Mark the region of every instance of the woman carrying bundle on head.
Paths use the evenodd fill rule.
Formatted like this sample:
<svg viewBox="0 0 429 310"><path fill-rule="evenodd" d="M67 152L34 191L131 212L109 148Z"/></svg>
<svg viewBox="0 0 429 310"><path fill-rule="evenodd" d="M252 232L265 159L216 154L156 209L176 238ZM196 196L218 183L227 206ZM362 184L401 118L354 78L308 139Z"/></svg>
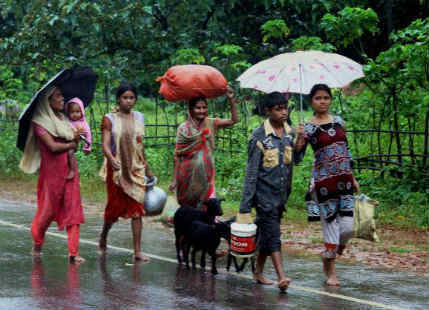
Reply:
<svg viewBox="0 0 429 310"><path fill-rule="evenodd" d="M170 191L176 190L179 205L184 205L197 207L199 203L216 197L215 186L215 179L214 160L212 152L214 148L214 140L216 130L230 126L238 122L238 117L233 90L229 86L226 95L230 103L231 119L227 119L209 118L206 99L201 97L193 99L188 102L189 115L187 120L177 128L176 149L174 159L174 169L172 181L169 187Z"/></svg>

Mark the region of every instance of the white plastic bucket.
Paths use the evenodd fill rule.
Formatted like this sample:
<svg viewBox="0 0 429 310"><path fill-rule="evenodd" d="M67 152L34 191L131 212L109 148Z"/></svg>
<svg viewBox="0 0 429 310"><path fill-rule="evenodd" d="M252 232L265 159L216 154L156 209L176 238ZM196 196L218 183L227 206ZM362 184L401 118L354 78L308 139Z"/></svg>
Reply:
<svg viewBox="0 0 429 310"><path fill-rule="evenodd" d="M257 226L254 224L245 224L231 223L231 237L230 244L231 254L238 257L249 257L253 256L256 250L256 232Z"/></svg>

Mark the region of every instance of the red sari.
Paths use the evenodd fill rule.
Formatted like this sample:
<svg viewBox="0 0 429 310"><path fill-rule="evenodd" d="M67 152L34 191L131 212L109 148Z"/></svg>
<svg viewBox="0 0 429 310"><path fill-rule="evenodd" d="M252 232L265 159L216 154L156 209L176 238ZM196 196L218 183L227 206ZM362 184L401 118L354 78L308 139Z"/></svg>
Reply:
<svg viewBox="0 0 429 310"><path fill-rule="evenodd" d="M215 198L215 178L214 159L212 153L214 146L214 136L218 119L206 118L200 128L190 118L180 125L177 130L176 144L177 176L176 174L177 190L176 192L179 205L195 206L200 202L205 201L209 198Z"/></svg>

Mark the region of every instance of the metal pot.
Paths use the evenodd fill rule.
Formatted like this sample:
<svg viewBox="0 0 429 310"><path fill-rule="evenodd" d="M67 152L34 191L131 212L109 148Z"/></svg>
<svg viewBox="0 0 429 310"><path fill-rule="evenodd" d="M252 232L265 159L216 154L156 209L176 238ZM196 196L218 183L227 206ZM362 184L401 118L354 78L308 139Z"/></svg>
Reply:
<svg viewBox="0 0 429 310"><path fill-rule="evenodd" d="M158 182L155 176L146 186L146 193L144 203L144 207L146 211L146 216L155 216L161 214L166 203L167 195L165 191L160 188L154 185Z"/></svg>

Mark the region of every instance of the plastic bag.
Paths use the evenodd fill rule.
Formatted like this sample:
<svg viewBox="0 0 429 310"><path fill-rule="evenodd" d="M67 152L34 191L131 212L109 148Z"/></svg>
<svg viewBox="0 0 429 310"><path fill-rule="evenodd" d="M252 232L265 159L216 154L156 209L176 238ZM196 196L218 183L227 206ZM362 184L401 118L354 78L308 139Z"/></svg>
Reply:
<svg viewBox="0 0 429 310"><path fill-rule="evenodd" d="M227 90L227 81L220 71L210 66L202 65L180 65L169 68L168 70L162 77L158 77L156 81L161 82L161 86L159 92L168 101L175 101L188 100L199 97L212 98L218 97L225 94Z"/></svg>
<svg viewBox="0 0 429 310"><path fill-rule="evenodd" d="M171 196L168 196L166 204L161 215L161 222L168 225L174 226L174 217L175 213L180 206L179 205L176 199Z"/></svg>
<svg viewBox="0 0 429 310"><path fill-rule="evenodd" d="M378 204L378 202L374 200L363 194L361 194L355 197L354 216L354 228L353 226L354 233L354 237L363 239L375 242L379 242L379 237L377 236L375 222L374 218L375 212L375 208Z"/></svg>

